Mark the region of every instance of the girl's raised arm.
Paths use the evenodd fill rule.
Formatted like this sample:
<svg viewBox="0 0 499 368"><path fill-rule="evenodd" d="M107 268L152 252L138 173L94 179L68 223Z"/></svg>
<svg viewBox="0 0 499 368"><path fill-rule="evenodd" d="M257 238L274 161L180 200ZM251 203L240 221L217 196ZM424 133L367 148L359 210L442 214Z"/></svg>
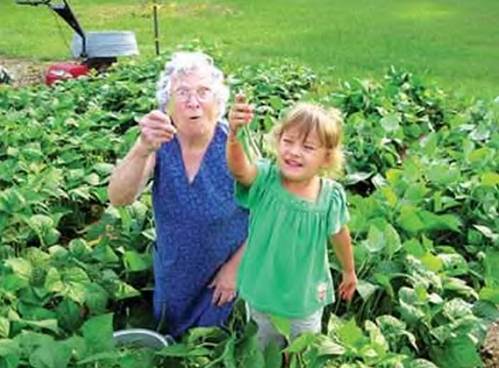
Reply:
<svg viewBox="0 0 499 368"><path fill-rule="evenodd" d="M229 169L236 181L246 186L250 186L256 178L257 172L257 168L255 164L250 162L244 151L242 144L239 141L237 137L237 132L241 127L250 123L253 117L253 108L247 103L244 95L238 94L236 97L235 102L229 113L229 121L230 129L226 147L226 154L228 166Z"/></svg>

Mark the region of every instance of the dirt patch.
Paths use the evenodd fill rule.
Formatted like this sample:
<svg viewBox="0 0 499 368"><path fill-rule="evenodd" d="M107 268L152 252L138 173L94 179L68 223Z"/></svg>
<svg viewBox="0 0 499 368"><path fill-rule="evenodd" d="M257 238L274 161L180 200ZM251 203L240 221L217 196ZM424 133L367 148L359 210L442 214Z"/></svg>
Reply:
<svg viewBox="0 0 499 368"><path fill-rule="evenodd" d="M497 321L491 325L488 331L482 350L482 357L486 368L499 368L499 321Z"/></svg>
<svg viewBox="0 0 499 368"><path fill-rule="evenodd" d="M44 83L44 75L49 65L55 63L52 61L43 62L24 59L17 59L0 56L0 66L4 67L8 72L12 80L10 84L16 88L36 84Z"/></svg>

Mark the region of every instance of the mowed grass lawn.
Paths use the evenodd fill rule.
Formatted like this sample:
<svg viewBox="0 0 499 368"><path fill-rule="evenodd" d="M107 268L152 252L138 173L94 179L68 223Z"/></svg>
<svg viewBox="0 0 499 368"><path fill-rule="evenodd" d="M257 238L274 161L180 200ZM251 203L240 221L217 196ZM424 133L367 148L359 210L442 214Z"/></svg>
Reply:
<svg viewBox="0 0 499 368"><path fill-rule="evenodd" d="M170 47L197 39L219 46L227 62L239 65L257 63L268 60L293 60L310 66L328 80L336 82L353 78L381 78L388 65L402 67L435 81L448 92L459 92L471 97L494 98L499 95L499 0L294 0L222 0L204 1L184 0L180 1L161 1L160 16L161 45ZM0 0L0 55L41 59L54 59L69 58L68 46L72 33L63 21L57 18L45 7L32 7L16 5L14 0ZM142 56L154 54L151 0L71 0L71 4L84 30L131 30L136 32Z"/></svg>

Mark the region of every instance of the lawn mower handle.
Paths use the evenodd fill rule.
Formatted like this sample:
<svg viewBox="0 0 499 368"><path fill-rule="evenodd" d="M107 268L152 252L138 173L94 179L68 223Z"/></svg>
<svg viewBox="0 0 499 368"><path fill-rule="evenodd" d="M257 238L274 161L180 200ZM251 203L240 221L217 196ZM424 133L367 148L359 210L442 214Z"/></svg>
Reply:
<svg viewBox="0 0 499 368"><path fill-rule="evenodd" d="M35 6L42 5L46 5L59 15L82 39L82 52L80 56L84 58L86 57L86 39L85 34L82 29L77 20L68 3L67 0L63 0L62 3L51 4L51 0L16 0L16 3L20 5L30 5Z"/></svg>

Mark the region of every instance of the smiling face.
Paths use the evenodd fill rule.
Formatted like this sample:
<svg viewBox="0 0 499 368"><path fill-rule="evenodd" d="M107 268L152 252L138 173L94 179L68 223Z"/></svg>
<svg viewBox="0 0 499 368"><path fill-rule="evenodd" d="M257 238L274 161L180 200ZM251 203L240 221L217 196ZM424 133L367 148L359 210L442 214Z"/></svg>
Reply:
<svg viewBox="0 0 499 368"><path fill-rule="evenodd" d="M187 138L210 137L213 133L217 122L218 110L218 106L215 94L212 86L213 82L211 77L208 72L204 72L196 69L184 74L179 74L172 80L171 91L172 98L168 111L171 116L179 134Z"/></svg>
<svg viewBox="0 0 499 368"><path fill-rule="evenodd" d="M298 126L293 126L283 131L280 136L278 142L278 164L283 178L292 182L302 182L307 181L319 174L320 170L326 167L329 162L329 154L327 149L322 143L316 130L312 130L307 133L303 132Z"/></svg>

